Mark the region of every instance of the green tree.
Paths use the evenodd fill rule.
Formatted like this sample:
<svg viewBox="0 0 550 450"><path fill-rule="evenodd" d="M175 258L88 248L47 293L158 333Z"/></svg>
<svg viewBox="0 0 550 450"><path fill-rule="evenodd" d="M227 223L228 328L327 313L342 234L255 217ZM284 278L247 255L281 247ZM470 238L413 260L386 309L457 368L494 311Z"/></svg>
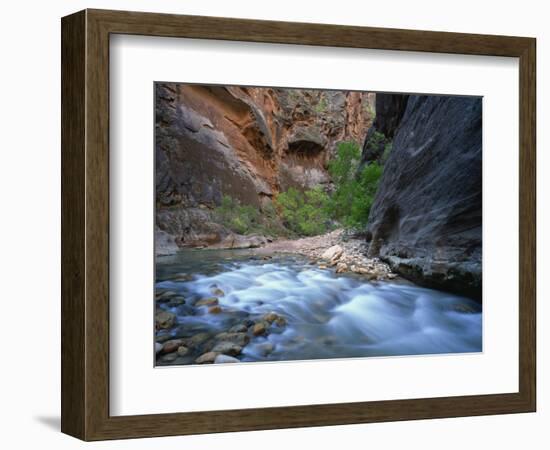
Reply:
<svg viewBox="0 0 550 450"><path fill-rule="evenodd" d="M368 218L382 172L382 168L377 162L369 163L359 170L361 153L358 144L351 142L343 142L338 145L337 155L329 164L328 169L334 183L335 188L328 205L330 215L347 227L361 227L367 224Z"/></svg>
<svg viewBox="0 0 550 450"><path fill-rule="evenodd" d="M329 222L328 209L327 209L329 197L320 187L301 192L294 188L291 188L277 196L276 202L286 226L292 231L300 235L304 235L309 236L321 234L327 230L327 223Z"/></svg>

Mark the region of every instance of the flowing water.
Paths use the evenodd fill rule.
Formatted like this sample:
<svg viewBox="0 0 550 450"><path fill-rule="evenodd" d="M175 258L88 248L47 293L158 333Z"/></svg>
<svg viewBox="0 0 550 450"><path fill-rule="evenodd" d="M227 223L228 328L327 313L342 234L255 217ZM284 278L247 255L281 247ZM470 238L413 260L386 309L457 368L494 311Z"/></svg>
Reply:
<svg viewBox="0 0 550 450"><path fill-rule="evenodd" d="M231 251L195 250L181 252L174 256L157 258L157 293L166 290L175 291L187 300L183 305L160 304L160 307L176 314L177 322L173 329L157 331L157 337L191 337L199 332L213 337L240 323L249 326L267 313L274 312L285 319L286 325L269 327L269 334L262 336L251 336L251 340L237 357L242 361L270 361L466 352L480 352L482 348L482 320L481 305L473 300L447 293L416 286L406 282L370 282L355 274L337 274L331 269L320 269L300 257L284 255L275 256L267 261L249 251ZM214 289L221 289L225 295L218 297L222 312L217 314L207 313L207 306L193 307L194 301L211 296ZM201 350L196 352L167 362L160 359L157 364L192 364Z"/></svg>

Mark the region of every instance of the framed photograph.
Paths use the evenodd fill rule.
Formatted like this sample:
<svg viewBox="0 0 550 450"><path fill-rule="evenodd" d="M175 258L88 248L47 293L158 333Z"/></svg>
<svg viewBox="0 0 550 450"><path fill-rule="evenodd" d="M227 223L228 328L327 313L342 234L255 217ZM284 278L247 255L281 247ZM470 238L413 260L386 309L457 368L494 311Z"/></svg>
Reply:
<svg viewBox="0 0 550 450"><path fill-rule="evenodd" d="M536 411L535 225L535 39L528 38L98 10L87 10L62 18L62 431L83 441L526 412Z"/></svg>

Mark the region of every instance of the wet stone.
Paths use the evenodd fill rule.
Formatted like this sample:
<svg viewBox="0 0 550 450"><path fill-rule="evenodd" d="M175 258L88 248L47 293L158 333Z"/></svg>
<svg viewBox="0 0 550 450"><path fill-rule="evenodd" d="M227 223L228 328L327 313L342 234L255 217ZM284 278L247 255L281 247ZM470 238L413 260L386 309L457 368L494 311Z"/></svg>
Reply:
<svg viewBox="0 0 550 450"><path fill-rule="evenodd" d="M189 353L189 349L187 347L183 346L179 346L177 350L178 357L179 356L184 356L188 354Z"/></svg>
<svg viewBox="0 0 550 450"><path fill-rule="evenodd" d="M168 306L174 307L172 306L177 306L185 304L186 301L184 297L182 296L177 296L170 298L168 302Z"/></svg>
<svg viewBox="0 0 550 450"><path fill-rule="evenodd" d="M231 333L246 333L248 328L245 324L238 324L236 325L235 325L228 330Z"/></svg>
<svg viewBox="0 0 550 450"><path fill-rule="evenodd" d="M198 333L187 339L185 339L185 342L186 346L191 347L195 347L207 341L212 336L208 333L204 332L200 333Z"/></svg>
<svg viewBox="0 0 550 450"><path fill-rule="evenodd" d="M158 311L155 316L155 320L156 328L159 329L165 329L170 328L174 325L176 318L175 314L172 313L167 311Z"/></svg>
<svg viewBox="0 0 550 450"><path fill-rule="evenodd" d="M241 353L242 347L232 342L223 341L218 343L212 348L212 352L219 353L231 356L235 356Z"/></svg>
<svg viewBox="0 0 550 450"><path fill-rule="evenodd" d="M160 355L159 361L166 363L170 363L175 361L176 360L178 356L177 353L174 352L174 353L165 354L161 356Z"/></svg>
<svg viewBox="0 0 550 450"><path fill-rule="evenodd" d="M222 308L218 305L215 305L208 308L208 313L213 314L218 314L222 312Z"/></svg>
<svg viewBox="0 0 550 450"><path fill-rule="evenodd" d="M219 354L211 351L203 354L196 359L195 362L197 364L209 364L214 363L214 362L216 358Z"/></svg>
<svg viewBox="0 0 550 450"><path fill-rule="evenodd" d="M249 343L250 337L245 333L222 332L214 337L219 341L224 341L233 343L242 347Z"/></svg>
<svg viewBox="0 0 550 450"><path fill-rule="evenodd" d="M182 340L178 339L174 339L176 340L170 340L165 342L162 348L162 353L170 353L175 352L178 348L178 347L182 345Z"/></svg>
<svg viewBox="0 0 550 450"><path fill-rule="evenodd" d="M256 322L252 329L252 332L254 336L259 336L264 334L267 332L267 328L268 328L264 322L258 322L257 324Z"/></svg>
<svg viewBox="0 0 550 450"><path fill-rule="evenodd" d="M236 363L240 362L240 360L234 357L223 354L219 354L221 355L217 355L214 361L215 364Z"/></svg>
<svg viewBox="0 0 550 450"><path fill-rule="evenodd" d="M218 305L219 301L218 302L218 298L214 297L210 297L208 298L204 298L197 301L194 306L196 307L203 306L211 306Z"/></svg>

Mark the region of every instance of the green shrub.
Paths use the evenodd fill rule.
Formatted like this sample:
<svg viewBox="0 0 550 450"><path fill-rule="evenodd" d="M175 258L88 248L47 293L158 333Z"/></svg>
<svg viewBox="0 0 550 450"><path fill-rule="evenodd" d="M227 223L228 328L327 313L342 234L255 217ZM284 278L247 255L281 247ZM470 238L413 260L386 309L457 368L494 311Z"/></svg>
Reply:
<svg viewBox="0 0 550 450"><path fill-rule="evenodd" d="M298 191L297 189L291 188L287 191L279 194L276 199L276 203L286 226L296 234L309 236L316 235L324 233L327 229L327 224L329 220L328 212L327 208L329 199L328 195L319 187L303 192Z"/></svg>
<svg viewBox="0 0 550 450"><path fill-rule="evenodd" d="M326 98L322 96L314 107L314 110L318 113L322 113L326 111L328 107L328 102Z"/></svg>
<svg viewBox="0 0 550 450"><path fill-rule="evenodd" d="M214 214L217 220L225 226L235 232L241 234L248 234L253 232L258 227L260 216L258 209L249 205L241 205L239 201L234 199L227 195L224 195L220 206L215 209Z"/></svg>
<svg viewBox="0 0 550 450"><path fill-rule="evenodd" d="M255 233L273 236L287 236L288 232L283 225L272 202L268 202L262 206L261 211L256 207L249 205L243 205L237 200L227 195L223 195L220 206L214 209L214 217L216 221L232 231L236 233L246 235Z"/></svg>
<svg viewBox="0 0 550 450"><path fill-rule="evenodd" d="M217 221L235 232L241 234L260 233L265 235L280 236L296 235L307 236L322 234L330 228L330 224L335 221L346 227L353 228L364 227L367 223L383 168L377 163L371 163L360 168L361 150L358 144L351 142L343 142L338 145L336 157L328 163L328 170L334 184L334 189L330 197L320 186L303 192L293 188L279 194L273 203L267 202L261 209L248 205L244 205L224 194L221 204L214 211ZM386 147L384 154L391 152L391 142Z"/></svg>
<svg viewBox="0 0 550 450"><path fill-rule="evenodd" d="M337 155L329 164L329 172L335 185L335 189L328 203L328 209L331 217L340 222L347 227L361 227L367 224L369 214L382 172L382 167L377 163L371 163L363 167L358 174L358 170L360 163L360 148L356 143L346 142L338 144Z"/></svg>

